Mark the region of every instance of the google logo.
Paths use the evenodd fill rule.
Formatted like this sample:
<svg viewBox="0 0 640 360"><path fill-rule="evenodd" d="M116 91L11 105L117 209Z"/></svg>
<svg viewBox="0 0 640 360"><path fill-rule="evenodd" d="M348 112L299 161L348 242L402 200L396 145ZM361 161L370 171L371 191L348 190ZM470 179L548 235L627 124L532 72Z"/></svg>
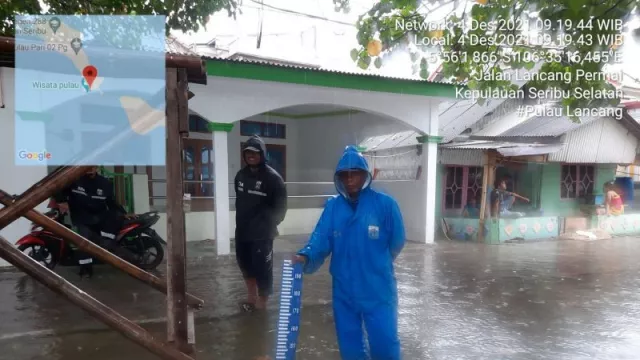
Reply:
<svg viewBox="0 0 640 360"><path fill-rule="evenodd" d="M45 151L39 152L28 152L23 150L18 152L18 156L20 159L33 160L42 161L46 160L51 159L52 155L51 153Z"/></svg>

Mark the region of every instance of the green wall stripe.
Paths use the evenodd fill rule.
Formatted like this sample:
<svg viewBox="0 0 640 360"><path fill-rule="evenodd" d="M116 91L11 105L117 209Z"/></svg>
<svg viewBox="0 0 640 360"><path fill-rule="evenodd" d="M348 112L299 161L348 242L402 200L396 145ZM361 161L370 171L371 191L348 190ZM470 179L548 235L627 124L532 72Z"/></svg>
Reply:
<svg viewBox="0 0 640 360"><path fill-rule="evenodd" d="M416 138L418 142L423 144L426 143L440 143L443 141L443 137L439 136L424 135Z"/></svg>
<svg viewBox="0 0 640 360"><path fill-rule="evenodd" d="M212 132L219 131L229 132L233 130L234 123L223 123L209 122L207 125L207 129Z"/></svg>
<svg viewBox="0 0 640 360"><path fill-rule="evenodd" d="M415 95L435 97L441 97L456 98L456 85L410 80L394 79L355 74L351 74L305 69L281 67L272 65L256 64L222 60L206 59L207 75L214 76L278 82L338 88Z"/></svg>

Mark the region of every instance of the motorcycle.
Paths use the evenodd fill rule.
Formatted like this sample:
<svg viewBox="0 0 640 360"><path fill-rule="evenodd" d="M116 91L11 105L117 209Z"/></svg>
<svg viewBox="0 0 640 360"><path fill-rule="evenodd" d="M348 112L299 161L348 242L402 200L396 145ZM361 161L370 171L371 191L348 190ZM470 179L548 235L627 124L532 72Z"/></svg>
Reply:
<svg viewBox="0 0 640 360"><path fill-rule="evenodd" d="M164 255L163 245L167 244L151 227L158 221L160 217L157 211L137 215L131 219L125 220L123 227L119 232L116 238L118 245L126 248L138 256L140 262L133 264L146 271L153 270L163 261ZM57 265L64 266L79 266L75 253L77 249L64 241L62 238L34 223L29 234L24 236L15 243L18 249L52 271ZM73 228L64 222L65 215L57 209L53 209L43 214L70 229ZM92 263L97 264L101 263L97 258Z"/></svg>

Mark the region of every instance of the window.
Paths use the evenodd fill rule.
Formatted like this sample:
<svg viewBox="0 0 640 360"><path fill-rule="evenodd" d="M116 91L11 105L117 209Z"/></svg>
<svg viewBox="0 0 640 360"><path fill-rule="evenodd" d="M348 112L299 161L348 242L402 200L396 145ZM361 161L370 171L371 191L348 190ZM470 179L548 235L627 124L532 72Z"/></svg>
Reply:
<svg viewBox="0 0 640 360"><path fill-rule="evenodd" d="M594 166L588 165L566 164L567 165L562 165L560 189L560 197L564 199L570 199L583 198L593 194L595 179L595 170Z"/></svg>
<svg viewBox="0 0 640 360"><path fill-rule="evenodd" d="M445 185L443 203L444 209L461 209L466 205L468 198L475 197L478 201L481 194L482 186L483 171L482 167L447 166L445 174Z"/></svg>
<svg viewBox="0 0 640 360"><path fill-rule="evenodd" d="M183 166L184 192L191 194L192 197L213 197L213 184L209 182L213 180L213 155L212 142L207 140L189 139L185 139L183 151Z"/></svg>
<svg viewBox="0 0 640 360"><path fill-rule="evenodd" d="M208 126L208 121L200 116L195 114L189 114L189 131L192 132L198 132L209 133Z"/></svg>
<svg viewBox="0 0 640 360"><path fill-rule="evenodd" d="M283 124L248 121L242 120L244 121L240 121L240 132L242 136L248 136L257 135L261 137L267 138L271 138L286 139L286 126Z"/></svg>
<svg viewBox="0 0 640 360"><path fill-rule="evenodd" d="M282 145L266 144L267 152L267 156L268 165L275 169L282 178L286 180L286 146ZM241 152L241 164L243 168L246 165L243 157ZM241 149L244 147L245 143L241 143Z"/></svg>

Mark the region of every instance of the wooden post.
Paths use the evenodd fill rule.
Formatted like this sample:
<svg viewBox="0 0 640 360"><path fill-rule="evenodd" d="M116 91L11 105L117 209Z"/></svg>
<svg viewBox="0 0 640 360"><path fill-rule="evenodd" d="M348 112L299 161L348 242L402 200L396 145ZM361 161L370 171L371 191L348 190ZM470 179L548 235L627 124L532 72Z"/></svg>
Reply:
<svg viewBox="0 0 640 360"><path fill-rule="evenodd" d="M30 210L24 216L31 221L41 226L68 241L76 245L81 250L113 266L146 283L161 292L167 294L167 286L166 281L155 276L123 260L122 259L88 240L59 223L35 210ZM7 193L0 189L0 203L7 207L12 204L13 198ZM189 294L187 294L189 305L195 308L201 308L204 303L204 301Z"/></svg>
<svg viewBox="0 0 640 360"><path fill-rule="evenodd" d="M166 176L167 198L167 232L168 236L167 257L167 301L168 339L180 350L188 354L194 353L193 348L189 345L188 316L186 297L186 245L185 222L183 203L182 143L181 122L186 121L187 113L184 108L187 104L187 83L186 72L181 69L167 69L166 126Z"/></svg>
<svg viewBox="0 0 640 360"><path fill-rule="evenodd" d="M176 349L156 339L147 331L98 301L50 270L36 262L28 256L20 251L4 238L0 236L0 256L55 292L61 294L70 301L127 337L160 357L169 360L193 360L192 358Z"/></svg>
<svg viewBox="0 0 640 360"><path fill-rule="evenodd" d="M492 150L485 150L483 154L483 175L481 199L479 219L478 238L479 243L484 241L484 232L487 215L487 204L489 195L488 192L488 187L493 184L495 173L495 156ZM489 218L491 218L491 214L489 211Z"/></svg>

